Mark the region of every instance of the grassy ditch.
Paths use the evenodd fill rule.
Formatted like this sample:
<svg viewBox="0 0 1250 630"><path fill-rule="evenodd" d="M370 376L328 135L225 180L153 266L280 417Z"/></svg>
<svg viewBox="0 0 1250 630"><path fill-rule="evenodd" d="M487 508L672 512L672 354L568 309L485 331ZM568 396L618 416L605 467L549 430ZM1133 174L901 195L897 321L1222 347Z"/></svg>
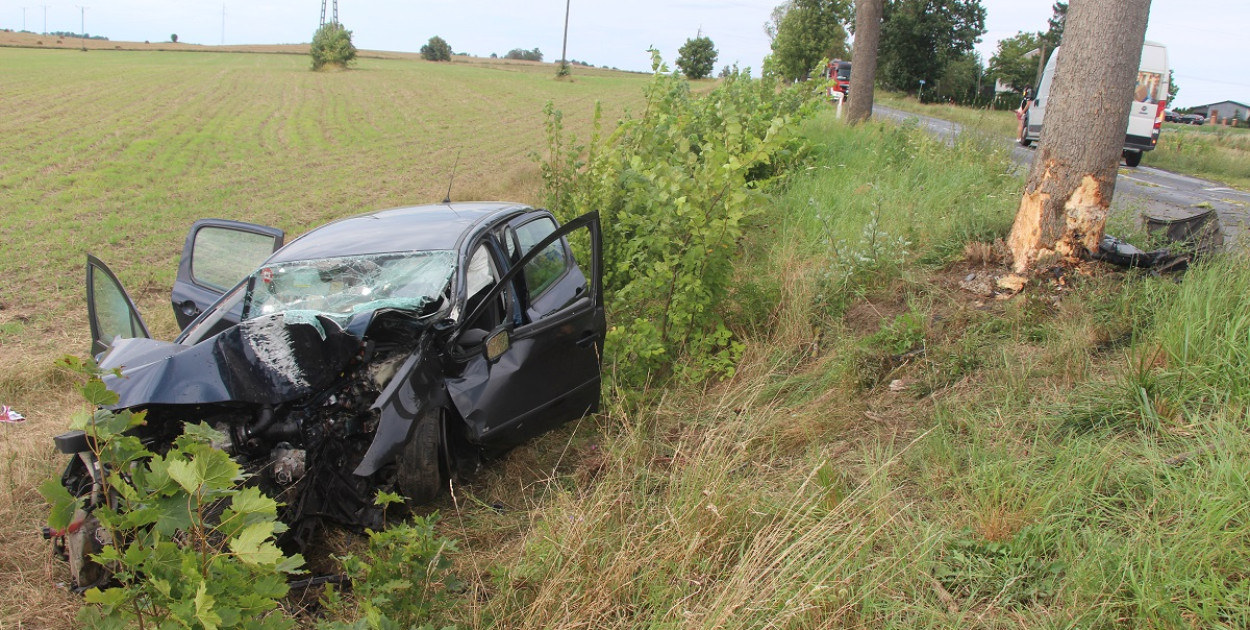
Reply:
<svg viewBox="0 0 1250 630"><path fill-rule="evenodd" d="M723 383L650 391L646 402L618 400L596 421L513 452L505 467L458 491L444 521L463 551L455 566L466 592L439 610L438 618L465 627L1180 627L1245 626L1248 474L1244 383L1248 272L1240 259L1213 260L1177 282L1093 266L1033 281L1022 293L1002 300L965 288L969 276L1003 273L993 239L1006 233L1020 185L1000 152L944 147L914 130L872 124L852 130L824 118L806 128L821 145L808 173L779 197L768 228L743 251L733 321L748 345L735 376Z"/></svg>

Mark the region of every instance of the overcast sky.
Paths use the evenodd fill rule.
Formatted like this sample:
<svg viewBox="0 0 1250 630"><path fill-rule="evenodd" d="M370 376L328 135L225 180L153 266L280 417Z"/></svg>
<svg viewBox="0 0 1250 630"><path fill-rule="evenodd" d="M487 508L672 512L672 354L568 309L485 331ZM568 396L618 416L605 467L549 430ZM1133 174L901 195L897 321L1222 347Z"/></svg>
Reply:
<svg viewBox="0 0 1250 630"><path fill-rule="evenodd" d="M309 41L320 20L320 0L105 0L0 0L0 27L18 29L43 32L45 10L47 30L78 32L85 25L86 32L116 40L166 40L175 32L180 41L212 45L224 43L229 44L295 43ZM650 70L647 48L655 45L671 65L681 44L701 31L712 39L720 53L717 67L735 63L758 70L770 46L762 27L779 0L571 0L568 58L630 70ZM484 56L517 48L540 48L546 61L559 60L566 2L562 0L422 0L399 2L377 0L340 0L339 18L353 33L358 48L416 52L433 34L445 38L455 51ZM1244 28L1250 24L1250 0L1153 0L1147 39L1166 44L1180 90L1177 105L1190 106L1225 100L1250 103L1250 59L1245 54ZM998 40L1025 31L1045 30L1053 0L982 0L987 12L987 31L978 47L985 61L993 54Z"/></svg>

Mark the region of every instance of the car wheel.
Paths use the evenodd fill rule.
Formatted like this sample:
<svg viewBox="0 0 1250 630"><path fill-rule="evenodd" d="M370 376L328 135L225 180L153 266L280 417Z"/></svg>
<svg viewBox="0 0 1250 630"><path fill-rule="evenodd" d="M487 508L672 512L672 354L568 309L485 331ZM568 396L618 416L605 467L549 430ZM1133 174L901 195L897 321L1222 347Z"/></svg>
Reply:
<svg viewBox="0 0 1250 630"><path fill-rule="evenodd" d="M419 418L410 438L403 448L398 459L397 481L401 492L411 505L420 505L430 502L440 494L445 487L445 476L442 461L442 438L441 415L437 409L424 414Z"/></svg>
<svg viewBox="0 0 1250 630"><path fill-rule="evenodd" d="M1141 161L1143 153L1140 151L1125 151L1123 155L1125 162L1128 167L1137 167Z"/></svg>
<svg viewBox="0 0 1250 630"><path fill-rule="evenodd" d="M1022 125L1020 129L1018 141L1021 147L1030 147L1034 142L1027 137L1028 129L1028 118L1026 114L1022 121Z"/></svg>

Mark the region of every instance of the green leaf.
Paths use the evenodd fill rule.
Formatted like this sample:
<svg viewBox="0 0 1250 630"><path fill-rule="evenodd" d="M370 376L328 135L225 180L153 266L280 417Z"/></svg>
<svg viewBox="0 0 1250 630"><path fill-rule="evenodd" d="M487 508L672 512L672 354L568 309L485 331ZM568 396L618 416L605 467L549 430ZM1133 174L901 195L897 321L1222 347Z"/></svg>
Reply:
<svg viewBox="0 0 1250 630"><path fill-rule="evenodd" d="M105 407L117 404L119 400L118 394L109 390L100 378L92 378L85 383L81 389L83 395L89 404L96 407Z"/></svg>
<svg viewBox="0 0 1250 630"><path fill-rule="evenodd" d="M63 530L71 523L73 516L78 507L78 502L62 484L60 480L55 478L46 480L38 488L39 493L51 504L51 510L48 517L48 526L53 529Z"/></svg>
<svg viewBox="0 0 1250 630"><path fill-rule="evenodd" d="M281 551L268 540L273 534L274 530L273 522L259 522L248 526L235 538L231 540L229 546L234 555L242 561L252 566L265 565L271 565L279 561L282 557Z"/></svg>
<svg viewBox="0 0 1250 630"><path fill-rule="evenodd" d="M195 599L195 618L200 621L205 630L217 630L221 622L221 618L213 609L215 599L207 593L207 583L201 583L197 592Z"/></svg>

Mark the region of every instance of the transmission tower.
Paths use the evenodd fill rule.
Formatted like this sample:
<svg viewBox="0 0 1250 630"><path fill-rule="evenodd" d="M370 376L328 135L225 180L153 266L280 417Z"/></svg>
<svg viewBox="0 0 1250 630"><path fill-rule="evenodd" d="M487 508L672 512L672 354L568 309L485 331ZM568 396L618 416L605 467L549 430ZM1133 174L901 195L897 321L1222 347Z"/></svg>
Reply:
<svg viewBox="0 0 1250 630"><path fill-rule="evenodd" d="M338 11L338 4L337 0L329 0L332 5L332 24L339 24ZM326 18L327 0L322 0L321 14L320 21L320 26L325 26L326 22Z"/></svg>

